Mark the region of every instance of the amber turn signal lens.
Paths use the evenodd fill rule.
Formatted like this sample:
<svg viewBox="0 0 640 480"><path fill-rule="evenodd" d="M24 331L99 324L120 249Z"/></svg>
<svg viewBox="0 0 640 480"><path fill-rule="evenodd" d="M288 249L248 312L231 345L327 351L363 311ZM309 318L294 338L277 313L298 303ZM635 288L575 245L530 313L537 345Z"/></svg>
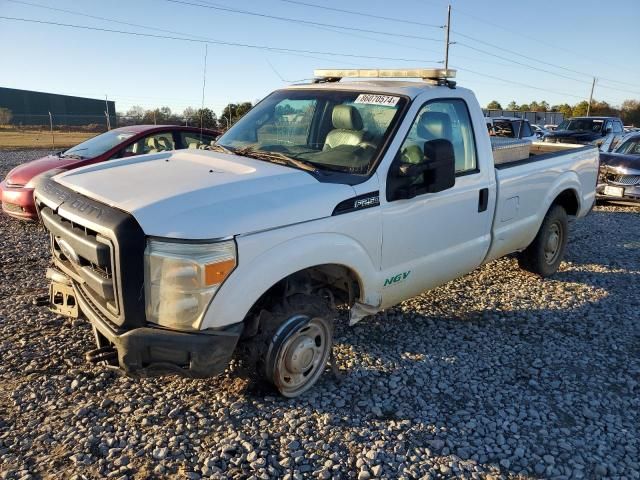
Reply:
<svg viewBox="0 0 640 480"><path fill-rule="evenodd" d="M205 282L207 286L219 284L224 280L235 267L235 260L227 260L217 263L209 264L205 265Z"/></svg>

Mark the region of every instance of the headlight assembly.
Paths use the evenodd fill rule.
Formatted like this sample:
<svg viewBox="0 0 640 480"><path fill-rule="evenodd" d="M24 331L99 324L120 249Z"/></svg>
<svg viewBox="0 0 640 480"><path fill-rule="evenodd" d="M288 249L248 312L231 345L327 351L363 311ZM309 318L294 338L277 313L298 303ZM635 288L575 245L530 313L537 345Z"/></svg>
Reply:
<svg viewBox="0 0 640 480"><path fill-rule="evenodd" d="M222 283L236 266L236 248L233 240L213 243L181 243L149 239L145 252L145 295L147 320L160 325L175 329L192 330L196 328L209 303Z"/></svg>

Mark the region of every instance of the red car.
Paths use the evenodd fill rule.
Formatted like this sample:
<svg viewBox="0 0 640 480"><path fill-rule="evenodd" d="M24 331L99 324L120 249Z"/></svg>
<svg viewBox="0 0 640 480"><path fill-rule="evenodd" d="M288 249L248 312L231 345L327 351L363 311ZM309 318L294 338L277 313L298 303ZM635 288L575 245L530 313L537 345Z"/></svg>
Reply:
<svg viewBox="0 0 640 480"><path fill-rule="evenodd" d="M20 165L11 170L0 186L0 198L3 212L13 217L28 220L35 220L37 216L34 205L32 180L39 174L52 170L61 171L73 169L109 160L143 154L187 148L197 148L202 145L209 145L221 133L217 131L192 127L165 125L137 125L114 129L94 137L67 150Z"/></svg>

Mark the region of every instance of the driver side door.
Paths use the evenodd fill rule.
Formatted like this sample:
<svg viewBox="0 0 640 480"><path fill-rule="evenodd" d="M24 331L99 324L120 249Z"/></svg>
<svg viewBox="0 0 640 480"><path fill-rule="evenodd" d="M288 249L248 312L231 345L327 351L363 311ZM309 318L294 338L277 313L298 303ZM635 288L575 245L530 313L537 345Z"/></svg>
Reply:
<svg viewBox="0 0 640 480"><path fill-rule="evenodd" d="M489 197L491 172L481 171L478 160L473 127L466 102L462 98L431 100L421 107L394 161L416 163L422 161L424 142L442 137L453 144L456 169L455 183L453 187L436 193L420 193L410 198L395 198L392 185L398 181L391 178L387 179L386 201L382 202L383 236L381 265L382 275L382 304L385 308L471 271L481 264L490 246L490 233L493 211ZM394 175L393 164L387 175ZM417 177L413 181L419 183L424 179Z"/></svg>

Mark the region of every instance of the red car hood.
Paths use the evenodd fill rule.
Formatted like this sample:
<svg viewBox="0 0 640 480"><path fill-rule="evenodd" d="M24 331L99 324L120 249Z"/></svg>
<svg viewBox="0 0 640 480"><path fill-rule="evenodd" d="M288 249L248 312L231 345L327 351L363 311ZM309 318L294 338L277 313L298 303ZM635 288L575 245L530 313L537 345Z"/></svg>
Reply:
<svg viewBox="0 0 640 480"><path fill-rule="evenodd" d="M87 161L86 159L66 158L62 158L55 155L49 155L18 166L11 170L8 174L6 178L7 183L13 185L25 185L34 177L46 171L58 168L69 168L76 164Z"/></svg>

